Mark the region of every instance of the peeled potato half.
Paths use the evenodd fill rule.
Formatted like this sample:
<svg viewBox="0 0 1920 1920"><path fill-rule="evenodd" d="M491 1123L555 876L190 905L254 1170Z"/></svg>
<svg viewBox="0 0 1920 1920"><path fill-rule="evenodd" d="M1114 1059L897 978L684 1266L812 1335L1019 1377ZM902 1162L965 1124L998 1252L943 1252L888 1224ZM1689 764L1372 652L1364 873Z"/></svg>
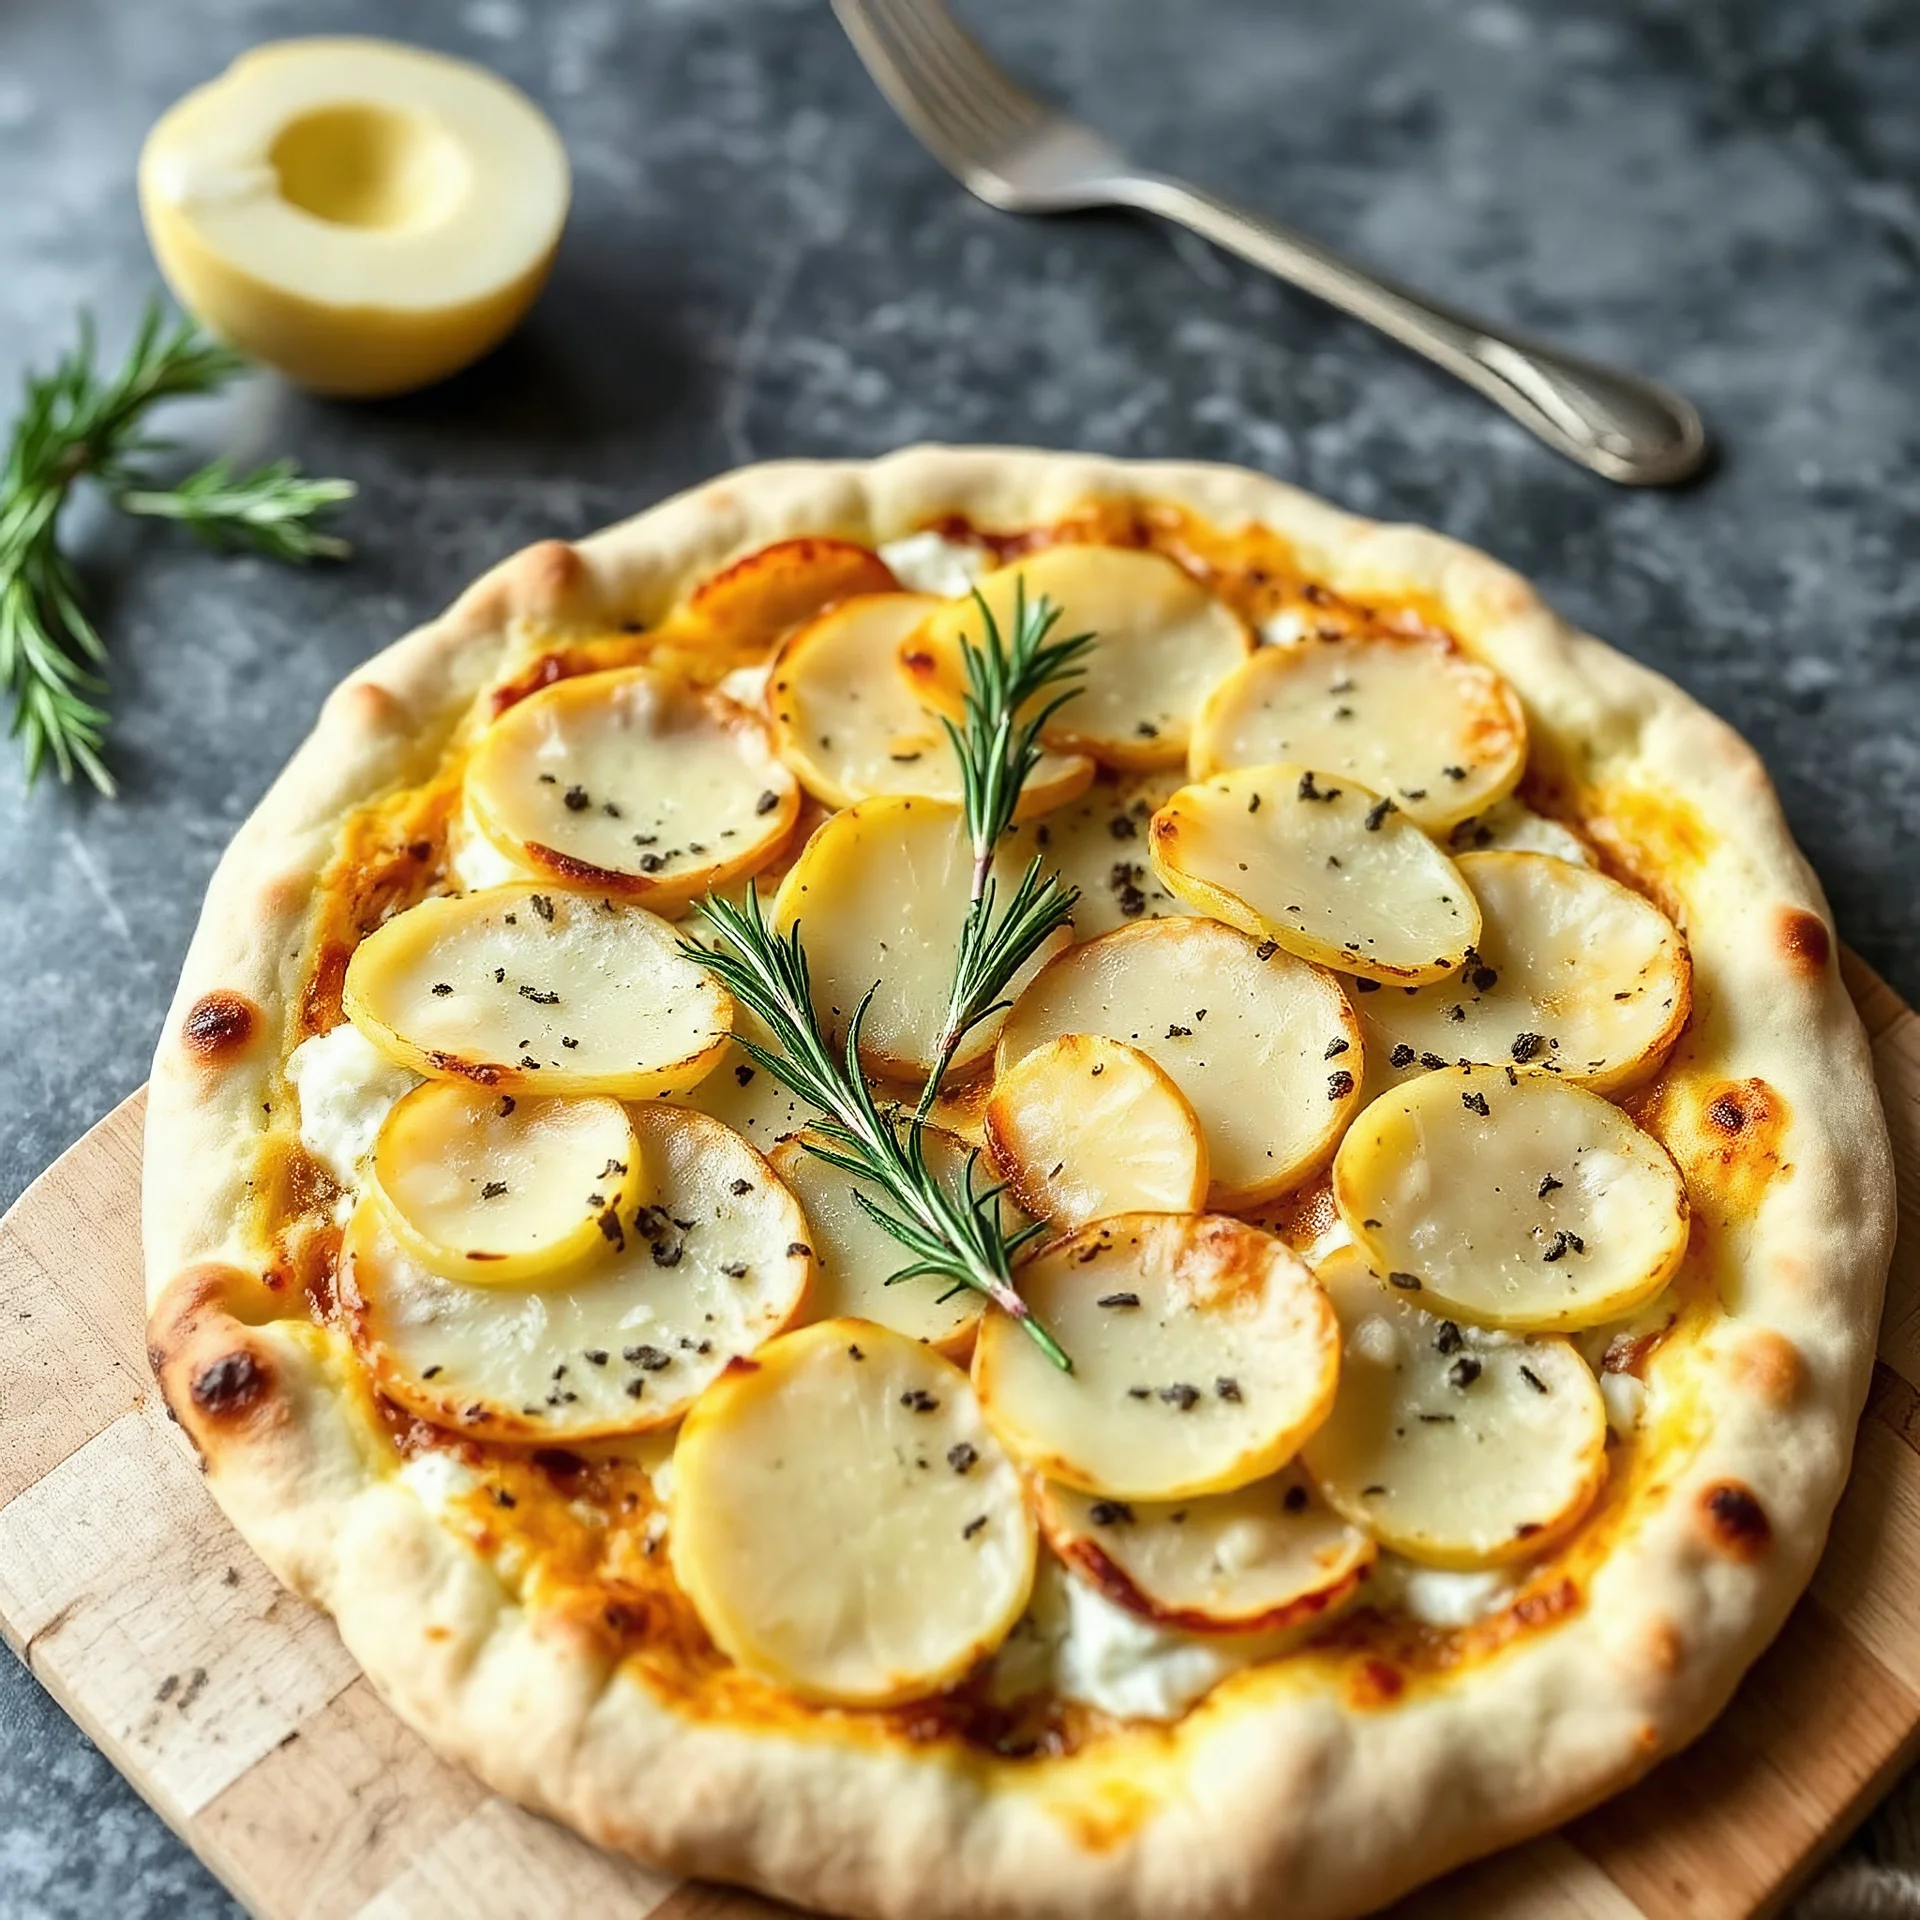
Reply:
<svg viewBox="0 0 1920 1920"><path fill-rule="evenodd" d="M668 910L763 867L779 852L799 815L800 787L776 754L766 722L718 693L702 691L645 666L565 678L518 701L480 737L466 771L466 806L487 837L518 863L566 884L602 889Z"/></svg>
<svg viewBox="0 0 1920 1920"><path fill-rule="evenodd" d="M349 1330L382 1390L418 1416L479 1438L544 1443L602 1438L668 1426L728 1366L792 1323L803 1310L812 1264L801 1210L757 1153L709 1117L649 1102L632 1110L646 1196L607 1225L599 1258L538 1283L471 1285L446 1278L416 1259L389 1229L386 1207L365 1199L348 1226L340 1287Z"/></svg>
<svg viewBox="0 0 1920 1920"><path fill-rule="evenodd" d="M624 1107L612 1098L539 1099L492 1093L445 1080L425 1082L397 1101L381 1126L373 1154L374 1190L384 1204L389 1227L414 1256L446 1277L470 1281L525 1281L562 1270L603 1249L639 1196L643 1170L633 1126Z"/></svg>
<svg viewBox="0 0 1920 1920"><path fill-rule="evenodd" d="M1232 768L1288 763L1313 767L1389 796L1422 828L1442 829L1492 805L1513 788L1525 767L1527 735L1519 700L1494 671L1468 659L1444 638L1381 636L1330 643L1309 642L1259 649L1214 690L1196 724L1190 764L1200 780Z"/></svg>
<svg viewBox="0 0 1920 1920"><path fill-rule="evenodd" d="M1629 1313L1664 1288L1686 1251L1689 1211L1681 1175L1661 1145L1606 1099L1545 1073L1468 1067L1424 1074L1376 1098L1350 1128L1334 1161L1333 1190L1341 1216L1377 1266L1432 1308L1494 1328L1573 1330L1596 1326Z"/></svg>
<svg viewBox="0 0 1920 1920"><path fill-rule="evenodd" d="M1394 803L1347 778L1289 764L1236 769L1178 791L1152 819L1151 848L1154 868L1168 887L1199 910L1319 964L1386 983L1415 984L1443 977L1460 966L1480 934L1481 914L1459 870Z"/></svg>
<svg viewBox="0 0 1920 1920"><path fill-rule="evenodd" d="M1585 1514L1606 1475L1606 1414L1595 1377L1569 1341L1552 1335L1521 1338L1469 1327L1422 1309L1422 1295L1401 1291L1368 1269L1364 1255L1349 1245L1317 1269L1339 1312L1344 1349L1339 1390L1328 1418L1306 1444L1302 1461L1329 1503L1385 1546L1423 1564L1461 1569L1491 1566L1535 1553L1568 1531Z"/></svg>
<svg viewBox="0 0 1920 1920"><path fill-rule="evenodd" d="M692 1410L676 1448L670 1531L674 1572L718 1646L741 1666L812 1700L879 1707L926 1695L954 1682L998 1646L1025 1607L1035 1571L1035 1536L1016 1470L984 1421L965 1373L921 1343L864 1319L822 1321L773 1342L717 1383Z"/></svg>
<svg viewBox="0 0 1920 1920"><path fill-rule="evenodd" d="M1131 1214L1100 1221L1047 1248L1019 1271L1019 1292L1073 1360L1072 1372L1061 1371L1006 1315L984 1315L973 1359L973 1379L990 1422L1011 1451L1044 1476L1090 1493L1125 1500L1172 1500L1242 1487L1282 1468L1324 1416L1336 1388L1339 1340L1332 1307L1304 1264L1276 1237L1222 1216Z"/></svg>
<svg viewBox="0 0 1920 1920"><path fill-rule="evenodd" d="M1068 1034L1027 1053L996 1081L985 1115L985 1129L995 1163L1025 1210L1070 1231L1105 1215L1138 1211L1195 1212L1204 1204L1209 1182L1207 1147L1198 1119L1172 1078L1148 1055L1121 1042L1090 1034Z"/></svg>
<svg viewBox="0 0 1920 1920"><path fill-rule="evenodd" d="M727 1048L733 1002L711 975L682 952L674 929L649 912L599 896L529 885L507 885L458 896L428 898L385 923L357 947L347 968L342 1004L355 1025L390 1058L418 1073L518 1094L605 1094L631 1100L697 1084Z"/></svg>
<svg viewBox="0 0 1920 1920"><path fill-rule="evenodd" d="M1093 1496L1053 1482L1042 1483L1038 1505L1042 1533L1056 1554L1114 1603L1172 1629L1191 1632L1272 1632L1299 1626L1335 1608L1355 1592L1376 1556L1372 1540L1321 1501L1297 1466L1229 1493L1204 1495L1177 1502L1127 1502Z"/></svg>
<svg viewBox="0 0 1920 1920"><path fill-rule="evenodd" d="M901 667L919 699L958 718L965 680L963 641L982 644L985 630L980 603L984 601L1005 641L1013 639L1022 591L1030 609L1044 597L1062 611L1053 637L1092 632L1096 638L1078 694L1052 717L1043 736L1051 747L1133 770L1182 764L1193 718L1214 686L1250 652L1253 638L1236 614L1171 560L1153 552L1064 543L1022 558L983 577L969 596L946 603L899 649Z"/></svg>

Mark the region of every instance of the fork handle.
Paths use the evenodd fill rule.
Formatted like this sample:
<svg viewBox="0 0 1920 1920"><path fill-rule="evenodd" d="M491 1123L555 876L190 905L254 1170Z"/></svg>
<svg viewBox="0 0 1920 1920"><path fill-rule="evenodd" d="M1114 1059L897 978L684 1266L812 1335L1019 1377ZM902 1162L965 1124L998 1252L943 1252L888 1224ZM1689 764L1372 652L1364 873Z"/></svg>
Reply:
<svg viewBox="0 0 1920 1920"><path fill-rule="evenodd" d="M1697 471L1705 459L1708 441L1700 415L1687 401L1654 382L1546 347L1367 271L1292 228L1247 212L1185 183L1155 176L1130 175L1110 182L1116 201L1172 220L1385 333L1480 391L1548 444L1612 482L1653 487L1682 481Z"/></svg>

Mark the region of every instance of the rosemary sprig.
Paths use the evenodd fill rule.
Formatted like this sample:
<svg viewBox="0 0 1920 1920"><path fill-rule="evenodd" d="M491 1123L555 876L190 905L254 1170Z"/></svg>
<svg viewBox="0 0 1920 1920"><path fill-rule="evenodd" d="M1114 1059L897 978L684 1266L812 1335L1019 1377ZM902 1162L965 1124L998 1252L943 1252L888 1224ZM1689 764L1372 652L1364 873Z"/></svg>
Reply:
<svg viewBox="0 0 1920 1920"><path fill-rule="evenodd" d="M212 393L242 371L242 358L183 320L168 327L156 302L149 306L126 357L115 372L97 369L92 322L83 314L77 344L48 375L29 375L0 478L0 684L13 699L12 733L20 741L29 784L49 759L64 782L78 771L104 794L115 788L100 751L109 716L98 698L106 647L82 606L75 570L57 543L59 514L77 480L90 477L127 511L179 520L204 535L248 543L272 557L296 562L344 551L344 544L312 529L313 517L352 494L349 482L308 480L284 460L237 478L219 461L172 487L155 486L137 464L168 445L143 432L148 409L167 399Z"/></svg>
<svg viewBox="0 0 1920 1920"><path fill-rule="evenodd" d="M1011 1277L1012 1258L1044 1225L1006 1233L997 1187L980 1188L975 1183L978 1154L971 1155L959 1191L951 1190L926 1163L923 1123L917 1118L904 1126L880 1110L860 1070L858 1036L875 988L869 990L854 1015L837 1058L821 1032L812 1001L807 958L797 924L784 938L769 928L751 882L742 908L710 894L698 908L719 939L713 948L688 945L689 954L717 974L738 1002L763 1022L775 1044L769 1047L736 1033L736 1041L762 1069L823 1114L808 1147L821 1159L879 1190L885 1204L855 1185L853 1198L914 1259L890 1281L942 1276L979 1293L1021 1325L1054 1364L1070 1372L1072 1362L1014 1289Z"/></svg>

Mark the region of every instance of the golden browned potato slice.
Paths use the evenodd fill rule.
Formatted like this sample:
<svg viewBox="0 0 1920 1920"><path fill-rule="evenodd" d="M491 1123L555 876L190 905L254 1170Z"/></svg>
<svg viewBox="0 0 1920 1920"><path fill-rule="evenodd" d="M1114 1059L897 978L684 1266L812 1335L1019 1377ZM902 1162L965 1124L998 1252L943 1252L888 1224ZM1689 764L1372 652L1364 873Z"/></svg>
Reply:
<svg viewBox="0 0 1920 1920"><path fill-rule="evenodd" d="M1414 991L1373 993L1359 1002L1373 1068L1401 1075L1463 1060L1549 1066L1563 1077L1606 1092L1634 1083L1659 1065L1685 1022L1691 1003L1691 968L1685 940L1663 912L1634 891L1596 871L1544 853L1492 851L1462 854L1457 865L1481 910L1482 926L1473 951L1455 974Z"/></svg>
<svg viewBox="0 0 1920 1920"><path fill-rule="evenodd" d="M1521 1338L1462 1325L1421 1309L1422 1295L1397 1290L1369 1270L1361 1252L1348 1245L1318 1270L1339 1311L1344 1346L1340 1386L1331 1414L1303 1449L1303 1462L1332 1506L1391 1550L1427 1565L1464 1569L1491 1566L1535 1553L1578 1524L1606 1477L1606 1415L1599 1388L1585 1362L1565 1338L1543 1335Z"/></svg>
<svg viewBox="0 0 1920 1920"><path fill-rule="evenodd" d="M920 703L895 667L900 644L943 602L925 594L878 594L843 602L795 633L782 648L768 682L767 699L779 752L810 793L829 806L845 807L880 794L918 795L959 805L962 795L958 760L941 720ZM1084 756L1047 753L1022 788L1016 817L1025 820L1046 812L1084 790L1094 776L1094 763Z"/></svg>
<svg viewBox="0 0 1920 1920"><path fill-rule="evenodd" d="M674 1571L716 1644L739 1665L812 1700L881 1707L933 1693L957 1680L998 1646L1026 1606L1034 1575L1037 1543L1016 1471L984 1421L965 1373L920 1342L865 1320L841 1319L811 1325L774 1342L706 1393L686 1421L675 1454L670 1536Z"/></svg>
<svg viewBox="0 0 1920 1920"><path fill-rule="evenodd" d="M800 805L799 785L777 755L767 722L731 700L642 665L564 679L517 702L479 738L466 771L465 800L468 815L503 853L537 873L670 910L773 861L794 827Z"/></svg>
<svg viewBox="0 0 1920 1920"><path fill-rule="evenodd" d="M1091 631L1097 636L1079 695L1056 713L1044 734L1057 751L1086 753L1110 765L1133 769L1179 765L1185 760L1193 718L1210 692L1252 649L1252 636L1236 614L1171 560L1147 551L1068 544L1049 548L998 569L976 584L1004 637L1012 639L1021 584L1029 606L1045 596L1062 609L1056 637ZM972 595L946 603L899 651L908 682L925 703L958 717L965 683L962 641L982 642L984 628L978 603Z"/></svg>
<svg viewBox="0 0 1920 1920"><path fill-rule="evenodd" d="M911 1254L863 1210L854 1197L856 1188L889 1207L884 1194L813 1155L798 1137L782 1141L769 1156L775 1169L800 1202L808 1220L817 1269L810 1311L821 1319L849 1317L874 1321L963 1361L970 1351L980 1312L980 1296L949 1281L924 1277L889 1286L889 1278L911 1263ZM935 1127L923 1133L929 1168L953 1191L959 1191L973 1154L965 1142ZM1002 1217L1009 1234L1029 1223L1008 1195L1002 1199ZM980 1164L973 1173L976 1191L996 1184L990 1169Z"/></svg>
<svg viewBox="0 0 1920 1920"><path fill-rule="evenodd" d="M610 1098L538 1099L493 1093L447 1081L428 1081L405 1095L390 1109L377 1137L373 1156L374 1190L385 1207L389 1227L413 1256L445 1277L472 1282L526 1282L566 1269L602 1249L638 1200L643 1168L631 1121L621 1103Z"/></svg>
<svg viewBox="0 0 1920 1920"><path fill-rule="evenodd" d="M1321 1501L1297 1465L1231 1493L1204 1495L1177 1502L1130 1502L1098 1497L1052 1482L1042 1482L1038 1502L1040 1527L1051 1549L1112 1601L1163 1626L1190 1632L1276 1632L1300 1626L1340 1605L1355 1592L1376 1556L1373 1541Z"/></svg>
<svg viewBox="0 0 1920 1920"><path fill-rule="evenodd" d="M1012 1320L994 1312L983 1316L973 1361L974 1384L991 1423L1008 1448L1038 1473L1090 1493L1126 1500L1172 1500L1242 1487L1284 1467L1332 1403L1338 1371L1339 1331L1326 1296L1298 1257L1273 1235L1223 1216L1131 1214L1096 1222L1046 1249L1020 1270L1019 1292L1073 1360L1072 1372L1059 1370Z"/></svg>
<svg viewBox="0 0 1920 1920"><path fill-rule="evenodd" d="M1577 1330L1617 1320L1660 1292L1682 1260L1688 1237L1688 1204L1679 1172L1660 1144L1606 1099L1544 1072L1481 1067L1426 1073L1380 1096L1353 1122L1334 1161L1333 1188L1340 1214L1375 1264L1434 1310L1508 1330Z"/></svg>
<svg viewBox="0 0 1920 1920"><path fill-rule="evenodd" d="M699 585L686 605L661 628L657 644L677 668L681 661L714 677L736 667L764 662L778 644L801 625L847 598L895 591L900 583L876 551L858 543L829 537L805 536L772 543L749 553Z"/></svg>
<svg viewBox="0 0 1920 1920"><path fill-rule="evenodd" d="M382 1391L421 1417L481 1438L526 1442L571 1442L644 1431L670 1424L733 1361L744 1358L802 1313L812 1264L801 1210L761 1157L712 1119L653 1102L633 1109L647 1198L610 1224L600 1257L535 1285L471 1285L447 1279L413 1258L388 1229L384 1207L365 1199L349 1225L341 1284L348 1326Z"/></svg>
<svg viewBox="0 0 1920 1920"><path fill-rule="evenodd" d="M861 1057L869 1072L900 1081L917 1081L929 1073L949 1002L957 946L965 922L972 869L972 854L958 806L908 797L882 796L834 815L816 834L779 888L770 918L779 933L803 927L817 1014L833 1036L843 1035L867 991L878 983L861 1034ZM960 1075L989 1055L1005 1015L997 1012L974 1028L955 1056L953 1070ZM1004 843L992 869L1002 900L1016 887L1027 862ZM1069 937L1062 931L1041 952L1056 952ZM1038 966L1035 961L1015 982L1015 992Z"/></svg>
<svg viewBox="0 0 1920 1920"><path fill-rule="evenodd" d="M1164 884L1198 910L1322 965L1383 982L1416 984L1441 978L1460 966L1480 934L1480 912L1460 872L1425 833L1388 800L1352 781L1292 764L1236 769L1181 790L1152 818L1152 863Z"/></svg>
<svg viewBox="0 0 1920 1920"><path fill-rule="evenodd" d="M1439 830L1491 806L1512 790L1524 770L1528 737L1520 703L1500 676L1441 638L1382 636L1326 644L1311 642L1263 648L1249 657L1213 691L1195 726L1190 765L1196 780L1233 768L1286 763L1313 767L1389 796L1420 826Z"/></svg>
<svg viewBox="0 0 1920 1920"><path fill-rule="evenodd" d="M1193 910L1166 889L1150 865L1147 838L1150 815L1185 782L1180 771L1169 770L1127 774L1104 771L1085 792L1038 819L1016 828L1009 839L1023 858L1038 853L1049 870L1080 893L1071 918L1075 938L1085 940L1138 920L1185 916Z"/></svg>
<svg viewBox="0 0 1920 1920"><path fill-rule="evenodd" d="M986 1111L985 1131L996 1165L1025 1210L1069 1231L1106 1215L1134 1211L1195 1212L1203 1206L1210 1181L1206 1141L1195 1112L1172 1079L1150 1056L1122 1042L1091 1034L1067 1034L1043 1045L1013 1064L996 1083Z"/></svg>
<svg viewBox="0 0 1920 1920"><path fill-rule="evenodd" d="M1030 1054L1063 1034L1091 1034L1123 1042L1150 1056L1171 1078L1199 1119L1209 1153L1208 1206L1229 1210L1251 1206L1292 1189L1323 1167L1360 1098L1361 1056L1358 1020L1332 977L1271 943L1261 943L1209 919L1182 918L1131 925L1069 949L1040 972L1015 1003L1001 1037L997 1072L1004 1077Z"/></svg>
<svg viewBox="0 0 1920 1920"><path fill-rule="evenodd" d="M682 952L674 930L654 914L598 896L533 885L507 885L454 897L428 898L385 923L357 947L347 969L342 1004L355 1025L395 1062L428 1077L457 1079L500 1092L640 1098L694 1085L712 1069L725 1050L734 1007L715 979Z"/></svg>

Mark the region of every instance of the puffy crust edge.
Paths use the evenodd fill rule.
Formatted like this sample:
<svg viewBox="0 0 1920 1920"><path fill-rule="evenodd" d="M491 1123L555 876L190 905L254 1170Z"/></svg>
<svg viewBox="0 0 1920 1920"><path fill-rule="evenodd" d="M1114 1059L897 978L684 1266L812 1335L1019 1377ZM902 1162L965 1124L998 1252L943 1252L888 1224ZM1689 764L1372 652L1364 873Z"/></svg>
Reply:
<svg viewBox="0 0 1920 1920"><path fill-rule="evenodd" d="M1301 1919L1367 1909L1447 1867L1556 1823L1626 1784L1705 1727L1809 1578L1843 1482L1870 1367L1894 1216L1891 1165L1865 1037L1831 963L1832 921L1753 750L1668 681L1560 622L1523 580L1484 555L1421 529L1375 525L1245 470L985 448L921 447L869 463L776 463L727 475L579 544L536 545L492 570L448 611L351 675L219 864L154 1064L143 1215L155 1367L225 1510L283 1580L332 1611L348 1646L404 1719L498 1790L660 1865L863 1916L956 1920L985 1910L1031 1920L1110 1910L1117 1920L1253 1919L1281 1889ZM1491 1657L1464 1682L1359 1705L1318 1670L1257 1669L1227 1683L1170 1735L1120 1736L1067 1761L1013 1765L881 1740L855 1719L777 1732L686 1720L553 1621L533 1613L396 1478L363 1397L331 1336L273 1314L249 1217L290 1004L306 963L311 897L349 811L432 770L476 693L526 630L660 614L697 579L763 543L804 532L883 540L956 509L987 525L1045 521L1102 494L1170 499L1226 528L1263 522L1338 592L1413 597L1512 681L1568 784L1680 812L1667 886L1693 948L1697 1008L1671 1070L1674 1099L1702 1101L1730 1079L1763 1078L1783 1102L1777 1166L1744 1218L1715 1224L1708 1245L1727 1316L1689 1358L1688 1388L1703 1416L1672 1460L1666 1497L1640 1515L1592 1574L1584 1606ZM188 1014L209 994L236 994L269 1012L239 1044L210 1049L187 1038ZM1791 1426L1745 1358L1757 1338L1798 1357Z"/></svg>

